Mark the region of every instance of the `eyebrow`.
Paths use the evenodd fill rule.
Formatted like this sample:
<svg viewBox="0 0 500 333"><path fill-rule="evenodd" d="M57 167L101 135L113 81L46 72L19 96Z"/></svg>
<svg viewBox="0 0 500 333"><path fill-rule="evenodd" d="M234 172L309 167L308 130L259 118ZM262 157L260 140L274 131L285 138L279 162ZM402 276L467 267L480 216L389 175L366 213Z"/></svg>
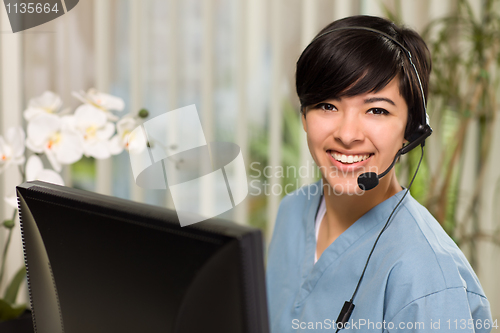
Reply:
<svg viewBox="0 0 500 333"><path fill-rule="evenodd" d="M387 102L395 106L395 104L391 99L383 97L372 97L364 100L365 105L366 104L371 103L382 101L383 101Z"/></svg>

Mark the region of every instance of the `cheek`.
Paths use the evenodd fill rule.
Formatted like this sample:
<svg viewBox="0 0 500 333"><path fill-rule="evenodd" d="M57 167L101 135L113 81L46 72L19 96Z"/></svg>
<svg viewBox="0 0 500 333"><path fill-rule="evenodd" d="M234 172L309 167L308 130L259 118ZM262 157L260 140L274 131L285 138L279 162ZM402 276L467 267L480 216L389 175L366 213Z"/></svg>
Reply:
<svg viewBox="0 0 500 333"><path fill-rule="evenodd" d="M307 143L309 150L310 153L314 160L317 162L317 161L316 157L318 153L317 153L320 142L320 141L317 135L318 134L313 131L308 131L307 134Z"/></svg>
<svg viewBox="0 0 500 333"><path fill-rule="evenodd" d="M312 119L307 121L307 141L312 154L314 150L323 149L323 144L331 134L331 128L325 124L325 122L318 121L317 119Z"/></svg>
<svg viewBox="0 0 500 333"><path fill-rule="evenodd" d="M369 135L377 149L381 153L386 153L390 155L394 154L402 147L404 140L404 130L405 128L402 123L398 122L389 123L385 126L371 126L367 127L367 135Z"/></svg>
<svg viewBox="0 0 500 333"><path fill-rule="evenodd" d="M328 137L329 133L328 126L325 126L324 122L317 121L313 117L309 117L312 119L307 119L307 131L306 135L308 148L312 158L317 165L321 165L324 157L324 151L325 143Z"/></svg>

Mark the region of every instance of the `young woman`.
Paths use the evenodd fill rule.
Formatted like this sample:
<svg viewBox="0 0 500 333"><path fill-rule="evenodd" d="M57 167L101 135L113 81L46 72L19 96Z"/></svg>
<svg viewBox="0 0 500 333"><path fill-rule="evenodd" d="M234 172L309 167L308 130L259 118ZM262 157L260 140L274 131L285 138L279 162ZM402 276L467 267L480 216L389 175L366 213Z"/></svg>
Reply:
<svg viewBox="0 0 500 333"><path fill-rule="evenodd" d="M285 197L280 206L268 255L267 282L271 329L273 333L299 331L337 331L341 317L346 323L344 329L353 331L404 332L455 331L466 332L489 332L493 324L488 303L477 277L462 253L429 212L408 194L398 181L392 166L401 153L402 147L419 146L432 131L426 122L425 103L431 66L429 51L420 36L412 30L399 27L384 18L357 16L336 21L324 28L303 52L297 63L296 86L301 105L302 120L310 152L322 175L322 180ZM358 177L367 172L382 176L378 185L359 181Z"/></svg>

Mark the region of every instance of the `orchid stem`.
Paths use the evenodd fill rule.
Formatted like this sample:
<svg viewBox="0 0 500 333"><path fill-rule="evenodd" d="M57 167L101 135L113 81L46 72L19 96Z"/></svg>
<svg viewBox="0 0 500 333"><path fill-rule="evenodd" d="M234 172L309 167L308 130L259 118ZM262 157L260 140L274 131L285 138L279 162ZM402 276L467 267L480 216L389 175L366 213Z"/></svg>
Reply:
<svg viewBox="0 0 500 333"><path fill-rule="evenodd" d="M10 227L8 233L7 240L5 244L2 256L2 261L0 271L0 286L2 285L3 275L4 277L5 266L8 250L10 243L12 235L13 227ZM17 213L17 209L15 209L12 218L13 222L15 218Z"/></svg>
<svg viewBox="0 0 500 333"><path fill-rule="evenodd" d="M24 182L26 178L25 175L25 171L23 170L21 165L19 165L19 171L21 174L23 181Z"/></svg>

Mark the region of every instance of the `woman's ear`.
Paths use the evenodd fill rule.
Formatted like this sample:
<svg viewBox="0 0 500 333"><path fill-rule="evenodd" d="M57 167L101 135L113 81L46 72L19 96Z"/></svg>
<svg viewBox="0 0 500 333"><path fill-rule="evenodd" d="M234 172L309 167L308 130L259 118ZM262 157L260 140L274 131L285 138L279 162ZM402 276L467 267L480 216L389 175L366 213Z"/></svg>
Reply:
<svg viewBox="0 0 500 333"><path fill-rule="evenodd" d="M306 120L305 109L302 109L301 114L301 118L303 126L304 131L307 133L307 125Z"/></svg>

